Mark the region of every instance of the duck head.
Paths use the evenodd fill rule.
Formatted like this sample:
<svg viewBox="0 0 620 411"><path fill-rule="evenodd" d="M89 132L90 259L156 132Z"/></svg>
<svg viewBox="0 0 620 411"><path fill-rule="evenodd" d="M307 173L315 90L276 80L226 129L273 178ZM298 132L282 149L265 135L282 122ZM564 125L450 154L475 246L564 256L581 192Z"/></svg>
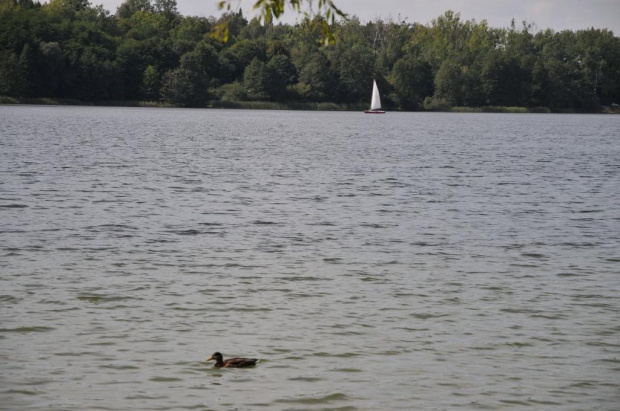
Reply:
<svg viewBox="0 0 620 411"><path fill-rule="evenodd" d="M210 361L215 360L213 361L219 362L223 361L223 357L221 353L220 352L216 352L210 356L206 361Z"/></svg>

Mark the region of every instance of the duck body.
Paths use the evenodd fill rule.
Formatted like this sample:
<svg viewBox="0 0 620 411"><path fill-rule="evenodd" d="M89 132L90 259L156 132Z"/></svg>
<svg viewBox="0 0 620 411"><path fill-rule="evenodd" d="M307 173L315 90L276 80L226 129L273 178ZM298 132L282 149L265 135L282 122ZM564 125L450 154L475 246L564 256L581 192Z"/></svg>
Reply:
<svg viewBox="0 0 620 411"><path fill-rule="evenodd" d="M216 352L210 357L205 361L215 361L214 368L246 368L255 366L260 360L252 358L231 358L224 361L222 354L218 352Z"/></svg>

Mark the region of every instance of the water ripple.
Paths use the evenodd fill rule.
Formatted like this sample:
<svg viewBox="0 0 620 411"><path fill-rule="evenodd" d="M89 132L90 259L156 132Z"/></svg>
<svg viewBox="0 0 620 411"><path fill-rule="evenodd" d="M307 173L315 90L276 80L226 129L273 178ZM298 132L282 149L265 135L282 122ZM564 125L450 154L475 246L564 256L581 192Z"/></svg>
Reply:
<svg viewBox="0 0 620 411"><path fill-rule="evenodd" d="M393 113L378 119L354 113L1 106L3 180L0 189L0 285L2 384L0 403L12 410L275 409L341 410L410 409L616 409L619 402L620 337L618 268L620 240L618 116L508 115L424 113ZM254 369L214 369L203 360L217 350L226 355L262 358Z"/></svg>

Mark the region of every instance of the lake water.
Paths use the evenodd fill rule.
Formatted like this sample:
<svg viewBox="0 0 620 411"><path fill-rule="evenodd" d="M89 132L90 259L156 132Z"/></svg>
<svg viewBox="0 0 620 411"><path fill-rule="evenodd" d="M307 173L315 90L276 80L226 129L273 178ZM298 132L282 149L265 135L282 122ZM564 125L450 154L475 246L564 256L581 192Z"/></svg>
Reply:
<svg viewBox="0 0 620 411"><path fill-rule="evenodd" d="M361 113L0 106L0 408L10 410L397 410L502 410L506 409L613 410L620 406L620 116L410 113L365 116ZM214 370L205 360L211 353L262 358L255 369Z"/></svg>

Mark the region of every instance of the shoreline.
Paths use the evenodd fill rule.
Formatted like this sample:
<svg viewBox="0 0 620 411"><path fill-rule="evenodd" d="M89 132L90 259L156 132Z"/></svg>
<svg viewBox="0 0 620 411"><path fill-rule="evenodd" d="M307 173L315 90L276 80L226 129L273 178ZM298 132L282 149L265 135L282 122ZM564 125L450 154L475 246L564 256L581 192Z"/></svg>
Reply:
<svg viewBox="0 0 620 411"><path fill-rule="evenodd" d="M35 98L19 98L0 96L0 105L56 105L106 107L134 107L167 108L199 108L253 110L291 110L314 111L363 111L367 106L363 104L342 104L327 102L314 103L306 102L274 102L252 101L223 101L219 100L209 101L205 106L189 107L180 106L162 102L150 101L85 101L73 99ZM620 114L620 106L604 106L596 111L588 111L569 109L551 109L547 107L515 107L493 106L484 106L482 107L455 107L433 110L424 110L412 111L391 109L387 111L398 112L434 112L457 113L501 113L524 114L532 113L541 114Z"/></svg>

